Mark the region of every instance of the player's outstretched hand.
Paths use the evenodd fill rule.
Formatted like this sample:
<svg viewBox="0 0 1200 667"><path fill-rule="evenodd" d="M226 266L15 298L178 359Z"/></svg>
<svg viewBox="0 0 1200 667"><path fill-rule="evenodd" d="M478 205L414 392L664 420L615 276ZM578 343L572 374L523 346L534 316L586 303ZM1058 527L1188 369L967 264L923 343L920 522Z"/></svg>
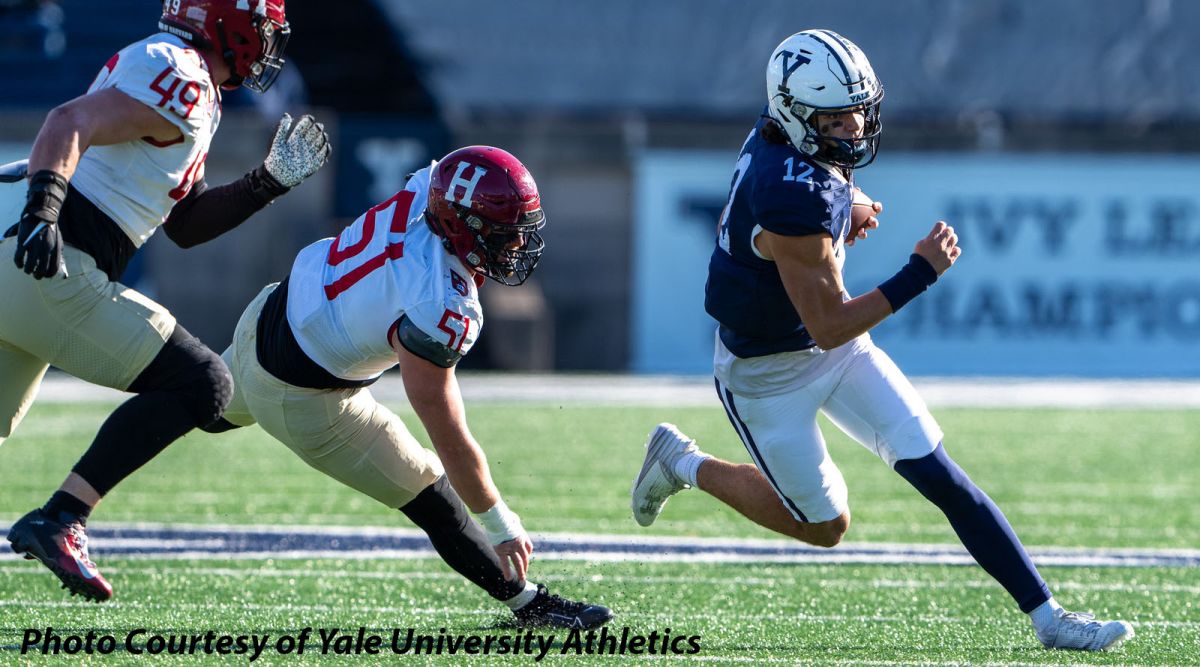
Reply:
<svg viewBox="0 0 1200 667"><path fill-rule="evenodd" d="M961 253L961 249L957 244L958 238L953 227L942 221L938 221L926 237L917 242L913 252L927 260L937 273L940 276L953 265Z"/></svg>
<svg viewBox="0 0 1200 667"><path fill-rule="evenodd" d="M285 113L278 124L270 150L263 165L268 174L281 185L288 188L294 187L316 172L326 163L331 151L329 140L323 125L310 115L304 115L294 122L290 114Z"/></svg>
<svg viewBox="0 0 1200 667"><path fill-rule="evenodd" d="M493 547L499 558L505 578L509 580L525 581L533 549L533 545L527 534L523 533L517 537L497 545Z"/></svg>

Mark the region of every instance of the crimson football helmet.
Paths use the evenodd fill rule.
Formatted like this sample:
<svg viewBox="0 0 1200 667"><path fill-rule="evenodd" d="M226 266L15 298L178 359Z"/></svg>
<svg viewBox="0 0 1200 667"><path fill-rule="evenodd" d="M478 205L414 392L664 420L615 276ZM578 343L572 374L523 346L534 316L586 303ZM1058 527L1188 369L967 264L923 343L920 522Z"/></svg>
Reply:
<svg viewBox="0 0 1200 667"><path fill-rule="evenodd" d="M241 85L257 92L266 91L279 75L284 61L282 56L291 32L285 16L284 0L164 0L159 29L179 37L199 48L212 49L219 53L230 68L232 78L221 87L232 89Z"/></svg>
<svg viewBox="0 0 1200 667"><path fill-rule="evenodd" d="M534 270L544 249L544 243L538 231L545 225L545 217L540 204L540 196L532 176L519 160L504 150L486 146L471 146L451 152L432 167L425 218L435 233L440 236L444 247L471 268L504 285L521 285Z"/></svg>

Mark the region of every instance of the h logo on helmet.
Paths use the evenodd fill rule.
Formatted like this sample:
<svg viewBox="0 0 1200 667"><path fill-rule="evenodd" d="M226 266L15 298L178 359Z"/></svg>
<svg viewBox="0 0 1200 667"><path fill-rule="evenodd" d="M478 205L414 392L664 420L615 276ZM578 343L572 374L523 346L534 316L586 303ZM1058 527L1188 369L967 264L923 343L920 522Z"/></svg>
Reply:
<svg viewBox="0 0 1200 667"><path fill-rule="evenodd" d="M464 189L464 195L456 201L461 205L470 208L474 191L481 178L488 172L484 167L473 165L465 161L460 161L446 191L446 200L455 203L455 189L461 185ZM474 172L469 179L463 178L464 171L470 166L474 166Z"/></svg>

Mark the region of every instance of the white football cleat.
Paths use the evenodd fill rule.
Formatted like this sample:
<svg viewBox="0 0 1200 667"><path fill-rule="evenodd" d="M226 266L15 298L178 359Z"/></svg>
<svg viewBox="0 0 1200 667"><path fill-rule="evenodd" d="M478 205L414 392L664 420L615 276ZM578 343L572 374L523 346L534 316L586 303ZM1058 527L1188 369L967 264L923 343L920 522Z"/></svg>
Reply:
<svg viewBox="0 0 1200 667"><path fill-rule="evenodd" d="M1072 649L1088 651L1096 651L1118 647L1124 640L1134 637L1134 628L1126 621L1095 621L1093 615L1088 613L1070 612L1059 608L1055 613L1054 623L1043 631L1037 630L1037 637L1047 649Z"/></svg>
<svg viewBox="0 0 1200 667"><path fill-rule="evenodd" d="M699 451L697 445L673 424L664 423L657 426L647 441L644 462L631 490L631 506L635 520L642 526L650 526L660 514L670 496L680 491L691 487L675 473L675 464L685 455Z"/></svg>

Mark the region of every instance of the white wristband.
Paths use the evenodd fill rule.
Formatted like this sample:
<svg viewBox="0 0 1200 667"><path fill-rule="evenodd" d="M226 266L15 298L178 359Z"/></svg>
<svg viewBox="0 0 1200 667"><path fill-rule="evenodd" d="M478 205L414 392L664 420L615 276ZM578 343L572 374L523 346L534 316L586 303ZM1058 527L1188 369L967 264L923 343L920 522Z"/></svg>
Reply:
<svg viewBox="0 0 1200 667"><path fill-rule="evenodd" d="M482 513L474 515L486 532L490 542L494 546L517 538L525 534L522 524L518 515L510 510L501 498L493 507Z"/></svg>

